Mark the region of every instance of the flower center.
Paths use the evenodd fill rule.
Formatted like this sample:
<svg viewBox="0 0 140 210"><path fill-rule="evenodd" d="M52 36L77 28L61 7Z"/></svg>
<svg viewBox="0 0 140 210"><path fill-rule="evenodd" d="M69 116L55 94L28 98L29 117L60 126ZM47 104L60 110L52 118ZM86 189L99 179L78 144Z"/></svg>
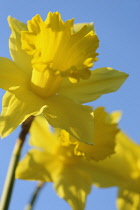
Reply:
<svg viewBox="0 0 140 210"><path fill-rule="evenodd" d="M31 82L31 87L34 92L40 96L44 98L46 98L50 96L55 95L61 83L63 78L58 74L55 73L49 69L43 70L45 71L40 71L33 69L32 73Z"/></svg>
<svg viewBox="0 0 140 210"><path fill-rule="evenodd" d="M32 67L33 69L31 81L31 88L39 95L43 97L47 97L55 94L60 86L63 77L68 77L71 82L75 83L79 81L79 79L88 79L91 73L89 69L93 66L93 62L97 61L96 55L97 57L96 49L98 48L99 42L98 37L92 29L89 33L87 26L85 25L76 33L73 32L73 23L74 19L69 20L65 22L61 19L61 15L57 12L53 13L49 12L47 17L44 22L38 14L30 20L27 26L29 31L22 31L21 34L22 49L26 51L30 55L32 55Z"/></svg>

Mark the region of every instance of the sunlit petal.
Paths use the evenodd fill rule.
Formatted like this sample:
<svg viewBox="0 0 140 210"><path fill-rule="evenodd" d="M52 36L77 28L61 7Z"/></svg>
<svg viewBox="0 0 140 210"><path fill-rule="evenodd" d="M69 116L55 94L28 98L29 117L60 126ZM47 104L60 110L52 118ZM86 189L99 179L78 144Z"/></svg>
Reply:
<svg viewBox="0 0 140 210"><path fill-rule="evenodd" d="M57 143L57 134L51 131L50 127L46 119L42 116L38 116L37 118L36 116L33 122L30 130L31 138L30 136L30 141L29 143L33 146L41 148L46 151L52 151L53 149L53 147L55 147ZM46 138L44 141L44 137Z"/></svg>
<svg viewBox="0 0 140 210"><path fill-rule="evenodd" d="M43 114L51 125L56 128L59 128L64 129L67 131L77 139L78 139L86 143L91 144L93 143L93 136L94 130L93 132L94 123L93 112L92 108L88 106L84 106L77 104L76 104L72 101L64 97L60 96L56 96L48 98L47 102L47 106L48 107L44 108Z"/></svg>
<svg viewBox="0 0 140 210"><path fill-rule="evenodd" d="M87 171L86 173L86 168L84 168L85 165L83 165L83 167L77 165L71 165L68 167L63 167L63 169L59 175L55 177L54 184L56 191L60 197L64 199L69 203L73 210L83 210L85 209L86 199L87 195L90 193L91 187L91 181L89 177Z"/></svg>
<svg viewBox="0 0 140 210"><path fill-rule="evenodd" d="M24 88L16 91L16 96L12 94L8 93L5 94L3 98L3 109L0 118L0 129L1 137L4 137L8 135L14 130L15 130L18 125L19 125L30 116L32 115L36 115L40 113L41 113L41 109L45 104L43 103L45 102L40 99L40 102L38 102L38 96L35 95L30 92ZM19 95L19 99L18 97Z"/></svg>
<svg viewBox="0 0 140 210"><path fill-rule="evenodd" d="M73 25L73 32L76 33L82 29L85 25L87 26L87 30L88 32L93 31L95 32L94 25L92 22L90 23L78 23Z"/></svg>
<svg viewBox="0 0 140 210"><path fill-rule="evenodd" d="M16 177L17 179L34 180L46 182L48 182L52 181L51 174L51 170L53 171L57 165L58 164L56 164L53 165L53 160L54 162L55 163L54 156L48 153L44 153L36 149L31 149L27 154L25 158L19 163L17 168L16 171Z"/></svg>
<svg viewBox="0 0 140 210"><path fill-rule="evenodd" d="M14 62L7 58L1 57L0 58L0 88L3 88L5 90L11 91L17 88L23 84L24 83L28 81L27 79L27 75L23 72L16 66Z"/></svg>
<svg viewBox="0 0 140 210"><path fill-rule="evenodd" d="M101 160L111 155L115 152L114 150L116 142L116 134L117 134L119 130L116 123L111 123L113 122L108 121L109 115L104 109L103 107L99 107L101 108L97 108L94 112L94 144L92 145L88 145L82 142L76 141L77 145L75 149L76 154L78 155L82 155L89 159L97 160Z"/></svg>
<svg viewBox="0 0 140 210"><path fill-rule="evenodd" d="M100 68L93 71L91 71L91 77L87 80L82 80L75 84L70 83L69 80L64 80L64 81L60 89L59 90L59 94L65 96L66 96L78 103L85 103L96 100L98 98L105 94L118 90L124 82L128 76L126 73L115 70L111 68L103 67L105 68Z"/></svg>
<svg viewBox="0 0 140 210"><path fill-rule="evenodd" d="M93 175L93 179L96 184L101 187L106 187L115 186L124 187L127 189L132 190L136 192L139 192L140 181L139 176L140 153L140 147L130 139L127 135L120 131L117 135L116 138L116 153L111 156L111 157L104 160L96 164L96 162L93 162L93 167L95 168L95 172ZM104 174L104 176L101 175Z"/></svg>
<svg viewBox="0 0 140 210"><path fill-rule="evenodd" d="M12 33L10 36L9 43L9 48L12 59L13 59L17 66L27 73L30 74L31 74L32 67L31 64L31 59L32 57L28 55L25 51L21 49L21 31L23 31L27 30L27 25L14 18L9 16L8 18L8 22Z"/></svg>

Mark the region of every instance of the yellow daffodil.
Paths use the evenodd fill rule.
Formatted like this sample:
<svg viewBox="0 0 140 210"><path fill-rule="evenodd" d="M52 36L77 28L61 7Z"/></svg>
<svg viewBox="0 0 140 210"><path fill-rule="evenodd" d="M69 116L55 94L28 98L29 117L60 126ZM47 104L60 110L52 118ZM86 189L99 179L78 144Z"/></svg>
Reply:
<svg viewBox="0 0 140 210"><path fill-rule="evenodd" d="M15 128L31 115L36 115L43 114L51 125L54 127L64 129L76 138L87 143L93 143L93 111L91 107L82 105L80 104L95 100L103 94L115 91L120 87L127 77L128 75L122 72L109 68L101 68L94 71L89 70L97 59L96 50L99 44L99 41L95 32L92 24L87 24L73 25L73 19L64 22L58 12L53 13L49 12L45 22L41 19L40 15L37 15L30 20L27 25L11 17L8 18L9 24L12 31L9 41L10 54L13 60L12 61L7 58L0 58L0 87L7 91L3 98L2 107L3 107L0 120L1 136L4 137L11 133Z"/></svg>
<svg viewBox="0 0 140 210"><path fill-rule="evenodd" d="M96 169L94 175L93 173L94 179L94 183L99 187L108 187L117 186L118 188L118 195L117 202L118 210L139 210L140 208L140 146L131 140L127 135L122 132L119 132L116 137L117 146L116 147L116 153L111 156L111 158L107 158L107 159L102 161L97 164L94 161L93 167Z"/></svg>
<svg viewBox="0 0 140 210"><path fill-rule="evenodd" d="M100 108L95 109L94 114L94 145L87 145L83 142L81 142L76 139L68 133L65 130L61 131L61 140L62 144L74 144L75 146L74 151L75 155L79 156L83 156L87 158L88 159L92 159L97 161L100 160L104 159L115 152L114 149L116 143L115 139L117 134L119 130L117 127L118 120L120 119L120 112L114 112L111 114L107 114L109 113L105 112L103 107L98 107Z"/></svg>
<svg viewBox="0 0 140 210"><path fill-rule="evenodd" d="M54 182L54 187L58 195L69 203L73 210L83 210L85 206L87 196L90 192L93 180L94 169L92 163L89 159L84 156L75 154L75 143L71 143L71 136L67 132L63 130L53 133L50 131L46 120L40 116L38 116L34 120L30 130L31 137L30 140L30 145L35 147L29 151L23 160L19 164L16 171L16 178L28 180L39 180L43 182ZM116 126L112 128L112 124L116 123L111 120L111 115L107 115L103 108L99 108L94 112L98 114L95 114L95 123L97 119L98 121L97 125L100 126L101 125L100 129L97 128L95 142L98 142L94 150L94 145L92 145L93 149L93 156L96 160L100 160L113 153L113 149L112 144L114 145L115 137L117 130ZM110 126L105 133L104 130L103 122L109 126ZM105 134L103 136L99 135L101 131ZM107 139L111 138L107 136L111 135L112 141ZM85 144L85 148L90 145ZM104 117L108 117L108 119ZM114 135L111 134L114 133Z"/></svg>

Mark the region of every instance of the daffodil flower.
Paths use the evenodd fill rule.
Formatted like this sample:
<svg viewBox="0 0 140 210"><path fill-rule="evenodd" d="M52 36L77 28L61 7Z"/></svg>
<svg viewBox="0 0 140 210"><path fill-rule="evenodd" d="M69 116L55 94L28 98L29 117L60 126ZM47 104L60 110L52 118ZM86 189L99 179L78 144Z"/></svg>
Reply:
<svg viewBox="0 0 140 210"><path fill-rule="evenodd" d="M31 136L30 141L30 145L34 148L29 151L23 160L19 164L16 171L16 178L28 180L36 180L44 182L53 182L55 190L59 196L67 201L73 210L83 210L85 206L87 196L90 192L92 186L94 170L91 158L89 160L89 156L85 156L75 153L76 144L70 141L73 137L63 130L57 131L53 133L50 131L46 120L40 116L37 116L33 122L30 131ZM108 156L114 152L114 147L111 145L115 145L115 137L118 130L116 127L116 122L111 121L112 116L106 113L103 108L99 108L95 110L95 122L98 121L95 128L96 129L95 149L94 145L90 146L94 149L92 150L93 154L92 159L100 160ZM104 133L104 129L103 122L107 128L107 132ZM85 148L89 149L88 144L84 144ZM99 135L102 131L104 135ZM110 140L109 134L112 138ZM99 126L99 128L96 127Z"/></svg>
<svg viewBox="0 0 140 210"><path fill-rule="evenodd" d="M93 167L96 169L94 175L93 173L94 179L94 184L95 184L99 187L108 187L117 186L118 188L118 195L117 202L118 210L139 210L140 208L140 146L131 140L126 134L121 131L116 135L116 153L111 156L111 158L108 158L98 163L94 162Z"/></svg>
<svg viewBox="0 0 140 210"><path fill-rule="evenodd" d="M89 70L97 59L96 49L98 48L99 42L98 38L93 28L92 24L87 24L73 25L73 19L64 22L58 12L53 13L49 12L45 22L41 19L40 15L37 15L30 20L27 25L11 17L8 18L9 24L12 31L9 42L10 53L13 61L7 58L0 58L0 87L7 91L3 98L2 107L2 111L0 121L0 131L2 137L9 135L13 130L31 115L36 115L43 114L49 123L54 127L64 129L76 138L87 143L92 144L93 142L93 130L92 130L94 122L93 111L91 107L82 105L80 104L95 100L103 94L115 91L120 87L127 77L128 75L122 72L109 68L101 68L94 71Z"/></svg>
<svg viewBox="0 0 140 210"><path fill-rule="evenodd" d="M102 160L111 155L115 152L114 150L116 143L116 135L119 131L118 126L118 122L121 116L121 113L116 111L110 114L107 113L104 109L104 107L100 107L94 110L94 145L88 145L83 142L81 142L76 139L68 133L65 130L61 131L61 137L60 139L62 144L73 144L75 145L74 150L74 154L78 156L83 156L88 159L96 160L97 161Z"/></svg>

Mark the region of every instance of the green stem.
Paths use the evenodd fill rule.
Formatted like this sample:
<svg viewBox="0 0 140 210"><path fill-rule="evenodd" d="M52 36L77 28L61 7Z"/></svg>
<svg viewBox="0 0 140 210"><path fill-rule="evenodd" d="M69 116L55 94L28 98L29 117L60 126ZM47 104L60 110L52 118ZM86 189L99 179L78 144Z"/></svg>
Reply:
<svg viewBox="0 0 140 210"><path fill-rule="evenodd" d="M32 196L31 195L31 199L29 203L25 208L25 210L33 210L33 207L37 198L40 191L44 185L44 183L43 182L39 182Z"/></svg>
<svg viewBox="0 0 140 210"><path fill-rule="evenodd" d="M15 177L15 172L20 156L21 150L25 140L26 136L29 131L29 129L33 120L33 116L30 116L22 125L22 129L20 133L19 137L16 142L15 146L13 150L12 155L9 166L5 182L1 198L0 205L0 210L8 210L14 185Z"/></svg>

